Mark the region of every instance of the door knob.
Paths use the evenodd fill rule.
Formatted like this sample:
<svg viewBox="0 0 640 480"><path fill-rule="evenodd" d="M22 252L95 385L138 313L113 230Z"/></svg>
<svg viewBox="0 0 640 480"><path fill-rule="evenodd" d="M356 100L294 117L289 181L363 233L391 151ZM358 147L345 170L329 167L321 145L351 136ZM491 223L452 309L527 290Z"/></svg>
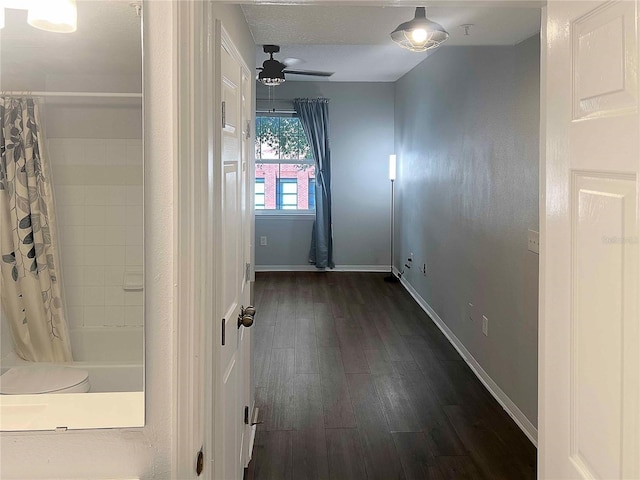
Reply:
<svg viewBox="0 0 640 480"><path fill-rule="evenodd" d="M238 318L238 329L242 326L247 327L251 327L254 321L254 316L257 310L253 306L249 306L245 308L241 306L241 311Z"/></svg>
<svg viewBox="0 0 640 480"><path fill-rule="evenodd" d="M238 328L240 328L240 326L248 327L252 326L254 319L255 318L251 315L239 315L238 320Z"/></svg>

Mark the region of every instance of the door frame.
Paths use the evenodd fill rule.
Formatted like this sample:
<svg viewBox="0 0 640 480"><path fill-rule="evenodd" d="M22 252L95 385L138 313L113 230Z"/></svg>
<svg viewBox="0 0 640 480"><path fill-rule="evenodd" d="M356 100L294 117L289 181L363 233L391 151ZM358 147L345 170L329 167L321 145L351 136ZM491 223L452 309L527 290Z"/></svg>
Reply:
<svg viewBox="0 0 640 480"><path fill-rule="evenodd" d="M176 299L174 306L175 330L173 347L176 364L173 373L173 445L172 478L196 479L196 455L205 442L204 418L205 414L204 386L203 380L205 372L205 340L209 315L207 297L200 287L206 284L206 265L212 265L213 259L207 248L207 238L202 236L199 227L206 213L207 201L206 161L208 154L207 110L211 101L206 86L208 64L206 56L207 25L206 2L173 2L174 26L177 42L174 48L174 87L176 91L174 107L174 150L176 183L173 192L178 214L174 222L176 236L174 260L174 270L177 283L174 287Z"/></svg>
<svg viewBox="0 0 640 480"><path fill-rule="evenodd" d="M547 167L546 163L547 157L546 153L547 145L546 139L547 127L546 91L547 87L546 81L547 73L547 6L541 10L540 51L540 105L539 172L539 230L538 294L538 401L537 448L537 472L538 478L545 478L543 474L547 458L545 436L547 431L544 427L545 411L545 375L547 363L544 355L546 346L545 339L546 332L545 313L546 260L547 256L546 227L546 173Z"/></svg>

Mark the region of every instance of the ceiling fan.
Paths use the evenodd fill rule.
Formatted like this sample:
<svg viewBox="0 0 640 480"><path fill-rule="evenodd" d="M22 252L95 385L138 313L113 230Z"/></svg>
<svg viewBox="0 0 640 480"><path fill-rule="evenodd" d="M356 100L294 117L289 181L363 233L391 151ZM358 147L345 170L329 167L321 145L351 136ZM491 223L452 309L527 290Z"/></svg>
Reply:
<svg viewBox="0 0 640 480"><path fill-rule="evenodd" d="M258 76L258 80L265 85L270 86L275 86L279 85L285 81L285 74L290 74L323 77L328 77L334 74L333 72L329 72L302 70L293 70L288 68L287 64L274 59L272 54L280 52L280 47L276 45L264 45L263 48L264 52L270 55L270 58L264 61L262 67L258 67L259 72Z"/></svg>

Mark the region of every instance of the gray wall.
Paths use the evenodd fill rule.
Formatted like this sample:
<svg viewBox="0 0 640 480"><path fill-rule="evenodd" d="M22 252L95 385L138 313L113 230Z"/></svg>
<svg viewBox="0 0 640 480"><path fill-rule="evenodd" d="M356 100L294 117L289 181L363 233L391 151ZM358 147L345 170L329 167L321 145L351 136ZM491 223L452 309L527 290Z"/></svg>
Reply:
<svg viewBox="0 0 640 480"><path fill-rule="evenodd" d="M400 166L398 185L399 200L396 235L399 246L394 265L403 265L408 255L414 253L414 267L403 276L437 313L485 370L533 424L537 425L537 334L538 256L527 250L527 229L538 230L539 94L539 38L535 36L514 47L444 47L396 82L396 145ZM482 334L482 314L489 318L489 336ZM468 320L467 302L475 304L474 320ZM418 268L427 263L427 275L423 276Z"/></svg>
<svg viewBox="0 0 640 480"><path fill-rule="evenodd" d="M388 179L388 156L394 149L394 87L392 83L287 82L273 89L276 108L292 108L290 100L297 97L329 97L332 168L332 192L334 235L334 259L337 266L376 267L383 269L389 267L390 235L390 183ZM277 219L256 216L256 263L258 267L267 265L308 266L308 256L312 219ZM259 83L257 89L257 108L270 106L268 89ZM260 246L259 236L268 236L268 246Z"/></svg>

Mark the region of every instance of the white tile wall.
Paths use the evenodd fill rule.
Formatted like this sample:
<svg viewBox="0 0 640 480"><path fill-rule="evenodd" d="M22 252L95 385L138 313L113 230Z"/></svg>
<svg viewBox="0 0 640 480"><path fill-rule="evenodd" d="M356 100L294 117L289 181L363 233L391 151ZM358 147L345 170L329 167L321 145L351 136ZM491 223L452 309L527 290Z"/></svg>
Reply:
<svg viewBox="0 0 640 480"><path fill-rule="evenodd" d="M49 142L49 153L55 174L56 166L83 166L82 172L75 178L65 175L64 184L54 183L61 248L64 280L69 320L72 327L93 326L140 326L143 321L143 291L123 291L124 272L131 269L139 270L143 263L143 185L132 185L131 178L123 178L121 184L102 184L100 178L91 178L91 185L86 184L87 166L103 167L142 167L142 148L140 140L118 139L89 139L51 138Z"/></svg>

